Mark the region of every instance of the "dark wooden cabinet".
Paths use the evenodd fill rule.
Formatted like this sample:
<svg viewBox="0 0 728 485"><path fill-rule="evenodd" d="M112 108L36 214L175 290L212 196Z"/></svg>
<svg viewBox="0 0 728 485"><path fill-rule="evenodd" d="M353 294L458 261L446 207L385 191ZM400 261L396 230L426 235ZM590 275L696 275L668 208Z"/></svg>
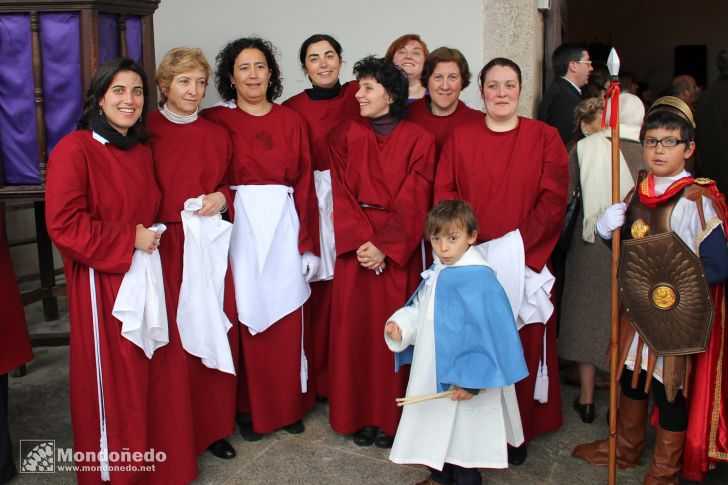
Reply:
<svg viewBox="0 0 728 485"><path fill-rule="evenodd" d="M118 56L132 57L144 66L150 85L149 96L146 102L149 109L156 106L156 91L153 87L155 66L153 17L160 0L73 0L17 1L0 0L0 210L4 210L4 204L9 201L30 201L34 204L36 237L40 271L40 285L23 293L24 304L42 300L45 318L49 320L58 318L57 296L64 294L65 288L56 285L52 248L45 225L44 210L44 193L46 166L49 153L61 137L75 129L87 88L97 67L110 58Z"/></svg>

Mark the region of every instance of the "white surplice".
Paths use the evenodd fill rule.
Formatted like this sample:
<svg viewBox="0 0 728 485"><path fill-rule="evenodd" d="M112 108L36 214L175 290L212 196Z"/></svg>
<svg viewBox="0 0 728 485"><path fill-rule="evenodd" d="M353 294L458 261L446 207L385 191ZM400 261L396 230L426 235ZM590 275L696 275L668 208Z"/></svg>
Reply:
<svg viewBox="0 0 728 485"><path fill-rule="evenodd" d="M507 468L507 443L518 447L524 440L514 385L482 390L470 400L454 401L448 398L432 400L404 406L402 415L390 455L390 460L396 463L422 464L440 470L445 462L469 468ZM436 382L434 315L435 294L439 272L444 267L436 257L434 274L420 289L411 306L400 309L388 320L396 321L402 330L402 340L396 343L385 335L385 339L390 349L396 352L402 351L410 345L415 345L406 396L422 396L438 392ZM469 251L453 266L487 265L476 251Z"/></svg>
<svg viewBox="0 0 728 485"><path fill-rule="evenodd" d="M195 213L202 207L202 197L186 200L181 216L184 236L182 280L177 311L177 324L182 345L187 352L200 358L204 366L235 375L235 369L227 333L232 325L223 310L225 281L228 265L228 249L233 225L223 220L220 214L212 216L200 216Z"/></svg>
<svg viewBox="0 0 728 485"><path fill-rule="evenodd" d="M293 188L281 185L243 185L231 187L236 190L234 205L235 215L230 245L230 261L233 274L238 315L239 320L254 334L265 331L269 326L303 305L310 295L310 288L301 271L301 256L298 245L300 223L293 200Z"/></svg>
<svg viewBox="0 0 728 485"><path fill-rule="evenodd" d="M129 271L124 276L115 301L112 315L122 322L121 334L143 350L147 358L151 359L155 350L169 343L168 325L161 262L158 250L148 254L143 251L135 249ZM156 224L148 229L162 234L167 227L162 224Z"/></svg>

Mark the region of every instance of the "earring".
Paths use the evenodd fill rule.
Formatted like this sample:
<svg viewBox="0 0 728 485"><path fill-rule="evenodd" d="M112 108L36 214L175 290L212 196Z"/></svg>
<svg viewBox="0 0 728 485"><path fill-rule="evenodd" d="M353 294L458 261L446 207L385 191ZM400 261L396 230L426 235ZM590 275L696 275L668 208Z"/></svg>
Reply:
<svg viewBox="0 0 728 485"><path fill-rule="evenodd" d="M101 107L99 107L99 116L102 116L103 118L103 111Z"/></svg>
<svg viewBox="0 0 728 485"><path fill-rule="evenodd" d="M273 81L269 80L268 85L269 87L272 86L272 82Z"/></svg>
<svg viewBox="0 0 728 485"><path fill-rule="evenodd" d="M233 89L235 86L236 85L232 82L231 81L230 85Z"/></svg>

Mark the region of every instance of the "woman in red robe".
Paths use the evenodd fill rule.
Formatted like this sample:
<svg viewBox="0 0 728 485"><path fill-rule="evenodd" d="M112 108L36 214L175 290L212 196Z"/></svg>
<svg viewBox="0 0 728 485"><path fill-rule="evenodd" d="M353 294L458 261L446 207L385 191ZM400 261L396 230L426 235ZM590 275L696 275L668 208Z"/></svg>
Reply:
<svg viewBox="0 0 728 485"><path fill-rule="evenodd" d="M315 34L304 41L300 49L299 56L302 68L312 84L312 88L306 90L290 98L281 104L296 111L307 124L312 155L312 162L315 177L322 177L330 183L330 168L325 154L327 149L326 137L332 129L347 120L359 117L359 107L354 95L358 89L358 83L351 81L342 86L339 80L339 75L342 61L342 48L337 40L327 34ZM305 317L309 320L312 333L313 346L311 359L312 375L316 396L324 398L329 395L328 355L332 281L328 279L311 283L311 296L305 306ZM331 207L330 192L328 192L329 200L322 200L323 191L319 198L319 207ZM321 230L325 229L322 221Z"/></svg>
<svg viewBox="0 0 728 485"><path fill-rule="evenodd" d="M387 49L385 54L385 58L393 62L407 76L408 82L408 102L412 102L423 97L427 94L426 87L421 81L424 63L429 54L429 51L426 44L418 34L404 34L393 41Z"/></svg>
<svg viewBox="0 0 728 485"><path fill-rule="evenodd" d="M411 103L408 108L407 119L418 124L432 133L436 136L437 150L436 155L438 159L443 146L448 137L459 125L471 120L482 120L482 113L467 106L459 98L461 91L469 85L471 76L468 64L463 54L458 50L445 47L441 47L431 52L426 60L422 74L422 85L426 86L428 95Z"/></svg>
<svg viewBox="0 0 728 485"><path fill-rule="evenodd" d="M480 223L479 242L490 241L518 229L523 242L526 267L538 273L544 269L559 236L565 213L568 179L568 161L566 152L556 130L541 122L518 116L517 112L521 86L520 68L509 59L497 58L486 64L479 76L486 114L485 118L464 123L454 132L442 150L435 181L435 202L446 199L463 199L472 205ZM530 376L515 384L526 443L540 434L558 429L562 423L555 325L552 316L547 323L526 325L519 331ZM550 370L548 382L548 399L545 404L534 400L534 389L540 362L546 343L546 364ZM520 464L526 459L526 444L509 450L509 463Z"/></svg>
<svg viewBox="0 0 728 485"><path fill-rule="evenodd" d="M176 352L184 355L189 375L196 451L200 453L209 447L214 456L227 459L236 457L235 449L224 439L234 431L237 390L236 374L205 366L201 358L185 351L178 329L177 313L183 276L184 248L185 239L181 215L186 200L204 195L201 208L196 212L200 217L215 216L232 205L232 200L226 179L232 148L227 131L205 119L198 118L198 108L204 96L211 69L200 49L178 48L169 51L161 61L156 76L161 96L160 103L161 109L150 114L147 120L147 129L153 154L156 177L162 194L161 206L156 220L166 225L165 242L159 249L164 276L166 302L170 336L169 344L158 352ZM232 276L229 271L225 279L225 308L228 319L234 323L236 319ZM227 331L233 362L237 363L239 333L237 323Z"/></svg>
<svg viewBox="0 0 728 485"><path fill-rule="evenodd" d="M383 339L383 327L388 317L406 302L419 284L423 261L419 250L425 217L431 202L435 147L434 136L419 126L404 120L408 89L406 79L392 61L370 57L357 62L354 69L360 87L356 95L362 116L367 119L351 120L331 132L329 137L334 204L334 225L337 250L330 334L330 424L337 433L354 434L354 442L361 446L390 447L401 414L394 400L404 395L408 372L395 373L393 358Z"/></svg>
<svg viewBox="0 0 728 485"><path fill-rule="evenodd" d="M8 423L8 373L32 359L32 353L27 330L24 311L11 262L4 230L5 226L4 206L0 203L0 307L3 313L2 320L0 324L0 483L5 483L16 475Z"/></svg>
<svg viewBox="0 0 728 485"><path fill-rule="evenodd" d="M135 483L183 484L191 482L198 476L192 429L189 425L190 403L179 397L188 395L188 379L183 356L165 352L148 359L142 349L121 335L121 322L111 315L121 283L130 267L135 249L152 254L160 243L159 234L146 228L154 222L160 203L160 193L155 180L151 149L141 142L146 82L143 68L130 59L116 58L98 68L89 88L79 129L62 138L49 159L46 192L46 222L51 239L63 257L67 285L70 323L70 394L75 453L87 458L75 464L96 469L76 472L80 484L99 484L110 479L116 484ZM108 448L108 460L111 470L97 468L105 461L103 448ZM133 471L115 465L136 466ZM139 462L130 456L145 456Z"/></svg>
<svg viewBox="0 0 728 485"><path fill-rule="evenodd" d="M240 329L242 346L238 388L238 419L242 436L249 441L260 440L261 435L283 428L293 435L305 431L302 419L315 403L314 391L308 388L307 359L311 354L309 329L303 329L302 306L310 293L307 281L315 274L318 264L318 216L308 135L305 124L294 110L272 103L282 92L280 72L271 43L259 38L242 38L231 42L218 54L216 80L219 93L225 101L235 102L235 107L219 106L201 112L204 117L227 129L232 140L233 156L227 180L235 189L235 219L230 248L239 322L247 327Z"/></svg>

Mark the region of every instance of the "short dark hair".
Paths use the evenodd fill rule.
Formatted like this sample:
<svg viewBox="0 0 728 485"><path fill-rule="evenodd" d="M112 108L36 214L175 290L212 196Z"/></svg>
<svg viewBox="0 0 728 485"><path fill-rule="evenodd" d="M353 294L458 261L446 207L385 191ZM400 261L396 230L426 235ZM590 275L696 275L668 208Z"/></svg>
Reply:
<svg viewBox="0 0 728 485"><path fill-rule="evenodd" d="M413 40L417 42L421 45L425 57L429 56L429 51L427 45L421 38L418 34L414 34L406 34L399 37L392 42L388 48L385 54L386 59L393 60L394 56L397 51L405 46L409 41Z"/></svg>
<svg viewBox="0 0 728 485"><path fill-rule="evenodd" d="M327 34L314 34L306 39L302 44L299 51L299 58L301 66L305 68L305 60L308 47L312 44L324 41L328 42L332 47L341 61L343 49L339 42L331 36Z"/></svg>
<svg viewBox="0 0 728 485"><path fill-rule="evenodd" d="M483 91L483 87L485 79L489 71L493 68L497 66L503 67L507 67L512 69L516 72L519 88L522 86L522 77L520 67L513 61L509 59L501 57L496 57L487 63L482 69L479 74L479 82L481 94Z"/></svg>
<svg viewBox="0 0 728 485"><path fill-rule="evenodd" d="M108 90L116 73L123 71L130 71L135 73L140 76L142 83L144 102L141 115L138 121L130 128L128 133L139 137L140 141L144 141L144 135L143 126L147 111L148 89L146 74L143 67L133 60L125 57L118 57L111 59L99 67L91 80L84 102L83 114L77 125L78 129L90 129L92 120L101 116L99 102L104 96Z"/></svg>
<svg viewBox="0 0 728 485"><path fill-rule="evenodd" d="M435 205L426 216L424 234L426 238L439 234L443 231L457 225L465 229L469 236L478 232L479 228L478 222L474 212L469 204L460 200L442 200Z"/></svg>
<svg viewBox="0 0 728 485"><path fill-rule="evenodd" d="M424 66L420 81L423 86L427 87L430 78L439 63L444 62L453 62L458 65L462 82L462 89L465 89L470 83L471 75L467 61L462 52L457 49L445 47L441 47L431 52L427 57Z"/></svg>
<svg viewBox="0 0 728 485"><path fill-rule="evenodd" d="M640 133L640 141L643 141L647 131L653 129L666 129L668 130L679 129L680 133L680 138L688 143L694 141L694 130L691 124L683 117L669 109L660 109L648 113L645 118Z"/></svg>
<svg viewBox="0 0 728 485"><path fill-rule="evenodd" d="M247 37L237 39L228 43L216 56L216 65L215 80L217 89L221 98L226 101L236 100L237 96L236 87L230 82L235 68L234 64L237 57L244 49L257 49L263 53L271 73L266 95L267 100L271 102L281 96L282 92L281 72L276 59L276 49L270 42L258 37Z"/></svg>
<svg viewBox="0 0 728 485"><path fill-rule="evenodd" d="M373 78L382 85L392 99L390 106L390 114L399 119L403 119L406 115L408 92L408 81L405 73L390 60L386 58L380 58L373 56L368 56L358 61L353 68L353 72L357 80L365 78Z"/></svg>
<svg viewBox="0 0 728 485"><path fill-rule="evenodd" d="M555 76L561 77L566 75L570 62L579 61L581 58L583 52L588 50L584 45L577 43L564 43L555 49L552 55L552 65Z"/></svg>

